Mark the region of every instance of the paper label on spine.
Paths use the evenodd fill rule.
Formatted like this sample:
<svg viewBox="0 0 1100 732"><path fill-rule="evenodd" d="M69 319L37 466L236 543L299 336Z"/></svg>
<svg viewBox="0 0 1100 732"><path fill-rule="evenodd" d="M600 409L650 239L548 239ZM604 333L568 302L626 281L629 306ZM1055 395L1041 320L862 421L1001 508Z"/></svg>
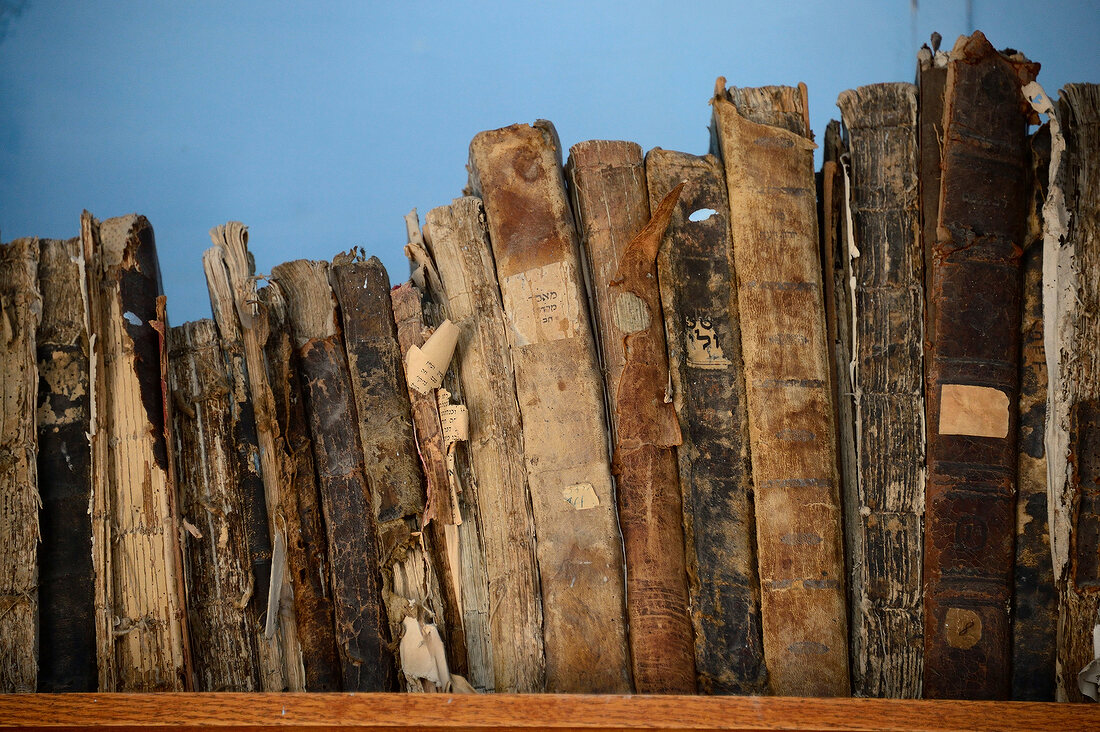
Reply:
<svg viewBox="0 0 1100 732"><path fill-rule="evenodd" d="M449 391L441 388L436 392L444 443L446 447L456 442L468 440L468 430L469 418L467 406L460 404L451 404L450 399L451 395Z"/></svg>
<svg viewBox="0 0 1100 732"><path fill-rule="evenodd" d="M996 388L956 384L944 384L941 388L940 413L938 434L948 434L1000 438L1004 438L1008 435L1009 421L1009 398L1006 393Z"/></svg>
<svg viewBox="0 0 1100 732"><path fill-rule="evenodd" d="M412 346L406 356L406 376L408 384L421 394L427 394L432 390L440 386L456 347L460 329L449 320L444 320L422 347Z"/></svg>
<svg viewBox="0 0 1100 732"><path fill-rule="evenodd" d="M568 503L576 510L584 510L594 508L600 505L600 502L592 484L588 483L582 483L569 486L562 490L563 499Z"/></svg>
<svg viewBox="0 0 1100 732"><path fill-rule="evenodd" d="M555 262L544 266L528 270L505 278L501 283L503 305L508 318L515 345L519 346L576 337L579 327L579 303L575 273L569 262Z"/></svg>
<svg viewBox="0 0 1100 732"><path fill-rule="evenodd" d="M725 357L710 319L706 317L687 318L686 329L686 347L687 363L689 367L704 369L725 369L732 365L730 361Z"/></svg>

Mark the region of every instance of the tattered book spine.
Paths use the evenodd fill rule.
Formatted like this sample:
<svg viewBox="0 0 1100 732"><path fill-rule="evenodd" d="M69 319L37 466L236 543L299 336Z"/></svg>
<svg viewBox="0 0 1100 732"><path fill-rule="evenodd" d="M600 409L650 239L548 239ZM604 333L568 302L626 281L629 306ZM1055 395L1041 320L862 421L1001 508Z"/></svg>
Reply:
<svg viewBox="0 0 1100 732"><path fill-rule="evenodd" d="M297 260L274 267L272 277L286 293L295 344L300 360L304 394L327 535L337 643L342 667L342 683L344 691L390 691L396 688L395 670L381 599L376 534L372 516L371 489L364 472L355 407L345 351L336 317L335 302L327 276L328 263Z"/></svg>
<svg viewBox="0 0 1100 732"><path fill-rule="evenodd" d="M854 554L849 555L853 693L858 696L916 698L921 694L923 614L921 592L923 538L925 438L923 372L923 259L919 223L917 116L916 88L908 83L870 85L842 93L837 101L850 139L850 168L845 177L853 228L847 241L851 272L851 311L837 314L851 321L850 372L854 388L841 398L852 399L856 455L853 485L857 495L845 517L847 531L855 534L848 543Z"/></svg>
<svg viewBox="0 0 1100 732"><path fill-rule="evenodd" d="M173 512L161 372L160 339L152 323L159 322L156 305L160 281L152 229L146 218L132 215L99 222L86 212L81 218L81 234L86 264L92 339L91 368L94 399L92 427L92 547L96 578L96 624L100 691L180 691L191 687L190 662L185 644L186 620L181 589L178 543L179 519Z"/></svg>
<svg viewBox="0 0 1100 732"><path fill-rule="evenodd" d="M760 571L763 641L771 691L782 696L846 696L849 692L844 566L832 393L823 306L812 154L804 87L726 88L720 77L714 100L714 134L726 168L747 396Z"/></svg>
<svg viewBox="0 0 1100 732"><path fill-rule="evenodd" d="M483 208L480 200L468 196L427 212L426 221L427 243L434 258L444 290L448 315L460 330L456 353L456 370L466 398L469 421L467 444L475 486L488 585L496 590L489 595L489 634L491 643L492 689L504 693L529 693L543 690L545 670L538 572L535 560L535 533L526 472L523 461L523 441L514 375Z"/></svg>
<svg viewBox="0 0 1100 732"><path fill-rule="evenodd" d="M683 538L683 517L675 446L682 440L674 408L665 399L669 380L667 354L656 279L656 250L664 230L639 238L651 216L641 147L634 143L618 141L587 141L571 147L567 171L581 244L587 267L611 429L616 492L626 560L629 639L635 690L640 693L695 693L694 638L689 616Z"/></svg>
<svg viewBox="0 0 1100 732"><path fill-rule="evenodd" d="M234 441L232 395L224 357L214 322L200 319L169 330L169 385L173 402L173 433L183 534L188 616L197 691L260 691L260 660L252 601L257 591L253 574L242 492L249 488L243 479Z"/></svg>
<svg viewBox="0 0 1100 732"><path fill-rule="evenodd" d="M1093 84L1071 84L1062 89L1055 114L1051 117L1052 151L1049 192L1044 212L1044 304L1048 374L1050 382L1046 442L1052 522L1051 536L1055 578L1059 594L1057 689L1058 700L1100 699L1100 591L1100 318L1096 317L1100 309L1100 198L1100 86ZM1055 137L1055 123L1060 123L1061 135Z"/></svg>
<svg viewBox="0 0 1100 732"><path fill-rule="evenodd" d="M938 223L928 299L933 303L933 339L926 396L929 433L925 549L925 667L923 693L928 698L1008 698L1011 678L1010 620L1014 532L1020 308L1020 255L1024 241L1028 184L1027 105L1020 86L1037 72L1035 65L1002 56L979 33L960 38L949 57L944 100L944 129Z"/></svg>
<svg viewBox="0 0 1100 732"><path fill-rule="evenodd" d="M553 692L625 692L631 689L624 609L623 546L617 523L603 407L601 378L586 306L576 235L565 189L556 132L546 122L478 133L470 145L471 188L484 200L514 369L535 528L543 608L547 690Z"/></svg>
<svg viewBox="0 0 1100 732"><path fill-rule="evenodd" d="M761 694L766 688L760 621L759 585L755 549L755 530L744 379L730 235L730 210L721 163L713 155L699 156L658 149L651 150L644 158L651 208L682 181L686 182L658 254L657 269L668 348L672 403L679 418L683 443L677 449L682 496L687 572L695 637L695 662L699 691L717 694Z"/></svg>
<svg viewBox="0 0 1100 732"><path fill-rule="evenodd" d="M33 238L22 238L0 247L0 425L0 591L0 693L36 692L38 667L36 655L39 607L37 546L40 537L38 512L39 496L37 484L35 407L38 390L38 372L36 356L36 330L43 310L37 280L39 241Z"/></svg>
<svg viewBox="0 0 1100 732"><path fill-rule="evenodd" d="M84 260L79 238L67 240L40 240L37 289L51 294L42 300L42 318L37 334L38 380L38 481L42 502L40 513L41 541L38 546L39 574L39 617L38 692L94 692L97 687L94 584L91 550L91 521L88 510L91 493L90 451L89 442L91 395L89 381L88 303L85 293Z"/></svg>

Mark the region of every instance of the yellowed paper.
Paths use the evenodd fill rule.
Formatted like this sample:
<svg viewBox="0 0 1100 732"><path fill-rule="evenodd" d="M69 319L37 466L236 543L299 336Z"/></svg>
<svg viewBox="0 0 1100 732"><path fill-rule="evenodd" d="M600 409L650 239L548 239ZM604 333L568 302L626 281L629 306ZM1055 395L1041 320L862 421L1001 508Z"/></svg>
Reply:
<svg viewBox="0 0 1100 732"><path fill-rule="evenodd" d="M710 370L725 369L732 365L730 361L725 357L709 317L688 318L686 333L686 347L687 363L689 367Z"/></svg>
<svg viewBox="0 0 1100 732"><path fill-rule="evenodd" d="M406 617L403 622L403 632L399 647L399 652L402 674L413 679L423 679L438 685L440 681L437 663L419 622L414 617Z"/></svg>
<svg viewBox="0 0 1100 732"><path fill-rule="evenodd" d="M938 434L950 434L985 437L1004 438L1008 435L1009 421L1009 399L1007 394L997 388L954 384L944 384L941 388L940 412Z"/></svg>
<svg viewBox="0 0 1100 732"><path fill-rule="evenodd" d="M466 406L461 404L452 404L450 400L451 394L445 389L437 389L437 398L444 443L448 447L454 443L468 440L469 413Z"/></svg>
<svg viewBox="0 0 1100 732"><path fill-rule="evenodd" d="M568 486L562 490L563 499L572 506L575 510L584 510L594 508L601 504L592 484L588 483L581 483L574 485Z"/></svg>
<svg viewBox="0 0 1100 732"><path fill-rule="evenodd" d="M578 331L580 299L576 289L576 279L570 262L555 262L507 277L500 283L505 313L509 314L514 345L519 346L575 337Z"/></svg>
<svg viewBox="0 0 1100 732"><path fill-rule="evenodd" d="M444 320L427 341L423 347L411 346L406 357L406 373L408 384L422 394L427 394L432 390L440 386L456 347L460 330L449 320Z"/></svg>

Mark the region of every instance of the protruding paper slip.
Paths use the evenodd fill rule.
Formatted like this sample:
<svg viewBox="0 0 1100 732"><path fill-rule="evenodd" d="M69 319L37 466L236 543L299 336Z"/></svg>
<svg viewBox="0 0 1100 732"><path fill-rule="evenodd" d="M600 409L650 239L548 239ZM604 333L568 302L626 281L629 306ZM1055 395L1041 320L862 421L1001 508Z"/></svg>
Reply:
<svg viewBox="0 0 1100 732"><path fill-rule="evenodd" d="M412 346L406 355L406 377L409 385L422 394L428 394L432 390L440 386L457 344L459 329L449 320L444 320L422 347Z"/></svg>

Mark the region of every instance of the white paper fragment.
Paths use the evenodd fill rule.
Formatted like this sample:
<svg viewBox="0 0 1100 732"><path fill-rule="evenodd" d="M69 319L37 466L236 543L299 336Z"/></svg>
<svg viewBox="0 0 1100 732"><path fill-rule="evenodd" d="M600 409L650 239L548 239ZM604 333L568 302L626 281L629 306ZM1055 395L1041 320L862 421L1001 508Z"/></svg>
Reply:
<svg viewBox="0 0 1100 732"><path fill-rule="evenodd" d="M451 395L446 389L440 388L437 392L437 397L444 442L448 447L454 443L468 440L469 413L466 406L462 404L451 404L450 399Z"/></svg>
<svg viewBox="0 0 1100 732"><path fill-rule="evenodd" d="M423 679L438 685L440 682L437 665L419 622L414 617L406 617L403 621L403 631L399 647L399 652L402 674L413 679Z"/></svg>
<svg viewBox="0 0 1100 732"><path fill-rule="evenodd" d="M203 535L199 529L196 526L186 519L182 521L184 529L196 539L202 539Z"/></svg>
<svg viewBox="0 0 1100 732"><path fill-rule="evenodd" d="M1094 659L1078 673L1078 688L1083 695L1095 701L1100 701L1100 625L1094 625L1093 636Z"/></svg>
<svg viewBox="0 0 1100 732"><path fill-rule="evenodd" d="M437 628L434 624L428 624L422 628L426 646L434 662L439 686L446 688L451 682L444 646Z"/></svg>
<svg viewBox="0 0 1100 732"><path fill-rule="evenodd" d="M582 483L568 486L562 490L563 499L576 510L584 510L594 508L600 505L598 497L591 483Z"/></svg>
<svg viewBox="0 0 1100 732"><path fill-rule="evenodd" d="M276 620L279 614L280 598L286 561L286 542L285 533L280 529L276 529L273 550L267 602L266 620L264 634L265 638L270 640L274 635L276 627Z"/></svg>
<svg viewBox="0 0 1100 732"><path fill-rule="evenodd" d="M406 357L406 373L408 384L422 394L426 394L440 386L456 347L460 330L447 318L435 331L423 347L411 346Z"/></svg>
<svg viewBox="0 0 1100 732"><path fill-rule="evenodd" d="M463 676L456 674L451 674L451 687L450 691L453 693L466 694L474 694L478 693L475 687L472 686Z"/></svg>

